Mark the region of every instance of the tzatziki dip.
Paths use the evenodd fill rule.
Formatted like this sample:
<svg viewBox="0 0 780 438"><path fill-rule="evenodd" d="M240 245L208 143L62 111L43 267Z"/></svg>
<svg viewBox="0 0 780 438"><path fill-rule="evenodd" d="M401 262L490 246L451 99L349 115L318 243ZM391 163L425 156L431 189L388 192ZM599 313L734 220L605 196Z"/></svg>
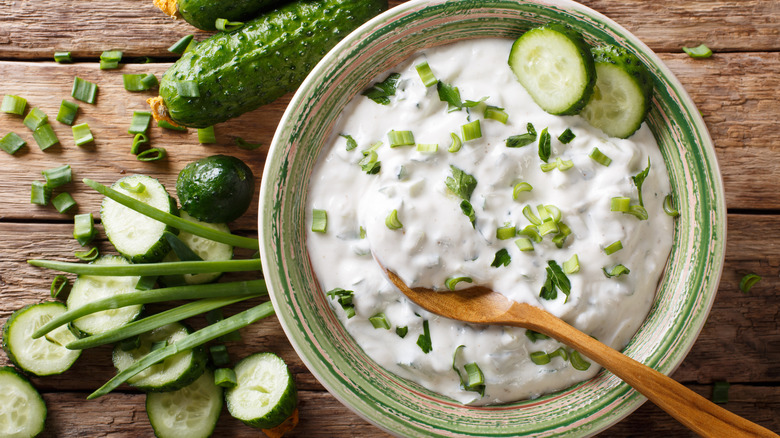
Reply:
<svg viewBox="0 0 780 438"><path fill-rule="evenodd" d="M387 278L377 261L398 275L407 285L445 291L481 284L515 301L541 307L616 350L626 346L649 312L672 245L673 219L664 213L663 200L671 192L663 157L646 123L628 139L610 138L578 116L555 116L540 110L506 64L511 40L487 39L465 41L426 50L376 78L376 84L346 106L313 172L307 199L307 247L313 269L337 316L367 355L387 370L461 403L477 405L506 403L560 390L597 375L599 366L561 343L521 328L467 324L434 315L411 303Z"/></svg>

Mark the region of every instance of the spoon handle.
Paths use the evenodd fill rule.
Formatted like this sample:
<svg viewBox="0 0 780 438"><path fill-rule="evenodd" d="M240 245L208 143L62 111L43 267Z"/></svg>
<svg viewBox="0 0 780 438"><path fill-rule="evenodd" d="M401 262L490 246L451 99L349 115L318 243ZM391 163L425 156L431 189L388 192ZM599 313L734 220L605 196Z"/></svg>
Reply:
<svg viewBox="0 0 780 438"><path fill-rule="evenodd" d="M631 386L673 417L696 433L704 437L779 437L775 433L728 411L696 393L669 377L603 344L549 313L532 306L514 303L508 310L504 316L508 325L519 325L550 336L573 348L602 366Z"/></svg>

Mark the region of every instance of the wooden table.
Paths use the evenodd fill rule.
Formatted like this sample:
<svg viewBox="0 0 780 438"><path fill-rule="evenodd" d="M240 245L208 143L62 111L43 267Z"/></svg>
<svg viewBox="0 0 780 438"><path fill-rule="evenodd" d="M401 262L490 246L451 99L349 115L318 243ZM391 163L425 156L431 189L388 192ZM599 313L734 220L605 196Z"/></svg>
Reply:
<svg viewBox="0 0 780 438"><path fill-rule="evenodd" d="M728 409L773 430L780 431L780 277L780 46L780 1L756 0L585 0L585 4L621 23L656 51L684 85L699 108L713 136L726 188L729 224L726 263L713 311L695 346L673 377L709 398L714 381L731 382ZM174 59L165 49L185 34L195 33L200 40L208 36L183 22L167 19L146 0L95 1L0 0L0 93L27 97L30 107L40 107L53 121L61 100L69 97L74 75L96 82L100 88L96 105L82 104L77 122L88 122L95 136L94 147L75 148L69 126L51 122L63 144L41 152L29 132L14 115L0 114L0 136L12 130L29 142L15 157L0 152L0 322L23 305L49 300L49 285L54 273L29 267L24 261L31 258L70 259L79 246L71 237L73 216L29 203L31 181L43 179L39 171L66 163L72 165L75 181L87 177L109 184L126 174L141 173L155 176L173 191L177 174L186 163L217 152L238 156L252 166L259 181L267 149L289 97L216 127L217 145L199 145L194 129L184 133L151 129L151 142L170 151L168 159L152 163L138 162L129 150L132 138L126 133L133 110L145 110L151 92L129 93L123 89L121 73L152 72L159 77ZM73 368L60 376L32 379L50 407L45 436L153 436L144 409L144 395L128 387L91 402L84 397L114 374L108 347L86 351ZM293 436L387 436L337 402L310 374L291 347L274 317L243 330L243 341L229 346L233 359L262 350L278 352L290 365L300 390L301 421ZM651 404L646 404L602 436L691 436L688 431ZM76 181L65 187L79 203L76 213L98 212L101 196ZM223 414L214 436L256 436L260 433ZM99 71L97 59L103 50L121 48L128 63L119 70ZM245 216L231 225L237 234L256 235L256 201ZM709 59L690 59L680 48L705 43L716 53ZM738 281L749 271L764 277L749 293L739 292ZM51 60L54 51L71 51L78 62L58 65ZM234 145L234 136L266 145L255 151L241 150ZM152 64L137 63L142 56L153 57ZM98 247L110 250L102 235ZM0 364L10 363L3 354Z"/></svg>

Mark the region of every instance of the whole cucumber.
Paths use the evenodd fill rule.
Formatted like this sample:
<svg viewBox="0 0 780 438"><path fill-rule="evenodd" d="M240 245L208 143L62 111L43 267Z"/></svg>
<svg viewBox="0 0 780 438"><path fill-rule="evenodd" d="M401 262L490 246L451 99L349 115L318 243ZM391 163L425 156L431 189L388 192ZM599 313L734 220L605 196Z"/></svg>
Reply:
<svg viewBox="0 0 780 438"><path fill-rule="evenodd" d="M156 118L169 119L180 125L199 128L211 126L260 107L297 88L316 63L345 36L364 22L386 9L388 0L299 0L274 10L248 22L236 31L219 33L204 41L185 54L163 74L159 89L160 98L149 99ZM186 97L179 94L176 85L181 82L194 82L197 86L198 97ZM192 95L191 90L183 94Z"/></svg>
<svg viewBox="0 0 780 438"><path fill-rule="evenodd" d="M282 2L281 0L232 0L228 1L202 0L178 0L178 11L182 18L190 24L202 30L216 30L215 23L218 18L222 18L232 21L244 21L255 17L259 11L269 8Z"/></svg>

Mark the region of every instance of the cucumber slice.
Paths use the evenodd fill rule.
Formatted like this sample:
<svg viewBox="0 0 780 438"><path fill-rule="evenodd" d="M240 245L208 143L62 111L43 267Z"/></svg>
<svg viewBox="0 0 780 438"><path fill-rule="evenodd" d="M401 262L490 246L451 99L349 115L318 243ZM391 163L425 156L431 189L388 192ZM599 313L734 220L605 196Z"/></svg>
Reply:
<svg viewBox="0 0 780 438"><path fill-rule="evenodd" d="M211 371L206 370L195 382L178 390L174 391L146 394L146 409L149 420L157 438L205 438L211 436L221 412L223 404L223 389L215 384L214 377Z"/></svg>
<svg viewBox="0 0 780 438"><path fill-rule="evenodd" d="M25 438L37 436L43 431L47 414L47 407L42 397L27 379L13 368L8 366L0 367L0 436L12 438Z"/></svg>
<svg viewBox="0 0 780 438"><path fill-rule="evenodd" d="M234 368L237 379L237 386L226 391L225 396L228 409L231 415L248 425L264 429L270 429L282 423L293 414L297 404L297 393L293 378L285 362L279 357L272 353L256 353L241 360Z"/></svg>
<svg viewBox="0 0 780 438"><path fill-rule="evenodd" d="M163 236L163 231L178 232L174 228L132 210L108 198L104 198L101 207L101 220L107 236L119 253L136 263L153 262L160 261L169 252L170 247L167 241ZM177 214L176 202L158 180L144 175L132 175L120 179L112 185L113 189L132 197L161 210L173 214Z"/></svg>
<svg viewBox="0 0 780 438"><path fill-rule="evenodd" d="M582 110L581 114L591 125L600 129L609 136L621 138L629 138L641 125L649 111L652 92L652 78L648 70L637 57L627 50L621 47L610 45L605 45L592 49L596 67L597 79L593 94L588 105Z"/></svg>
<svg viewBox="0 0 780 438"><path fill-rule="evenodd" d="M80 355L81 350L69 350L64 346L78 338L69 331L68 326L62 326L43 337L32 339L32 333L49 321L68 310L64 304L57 302L47 302L27 306L14 312L5 323L3 333L3 346L10 360L18 367L24 371L38 376L45 376L63 373L70 368Z"/></svg>
<svg viewBox="0 0 780 438"><path fill-rule="evenodd" d="M183 231L179 233L178 238L199 256L204 260L209 261L231 260L233 257L233 246L217 242ZM223 273L217 272L215 273L189 274L183 274L184 283L188 284L200 284L212 282L218 279ZM220 231L228 233L231 231L227 224L217 223L208 223L197 220L182 210L179 215L183 219L198 223L204 226ZM162 261L178 261L179 259L172 250Z"/></svg>
<svg viewBox="0 0 780 438"><path fill-rule="evenodd" d="M129 379L128 383L144 391L150 392L178 390L190 384L203 374L207 360L207 356L203 345L193 349L182 351L148 368ZM148 354L157 343L172 344L185 337L192 332L191 328L180 323L171 323L141 335L140 336L140 345L136 348L126 351L118 346L113 350L113 362L118 371L122 371Z"/></svg>
<svg viewBox="0 0 780 438"><path fill-rule="evenodd" d="M136 291L135 286L140 277L136 276L124 276L120 277L79 275L74 283L67 300L68 309L74 309L96 300L116 295ZM70 325L84 336L102 333L122 326L138 317L142 310L143 305L133 305L94 313L74 320ZM99 258L92 263L100 265L129 265L129 261L122 256L106 255Z"/></svg>
<svg viewBox="0 0 780 438"><path fill-rule="evenodd" d="M577 114L588 102L592 93L596 77L593 59L589 47L579 33L568 27L557 24L549 24L542 27L531 29L518 38L512 46L508 63L518 80L542 109L551 114L566 115Z"/></svg>

